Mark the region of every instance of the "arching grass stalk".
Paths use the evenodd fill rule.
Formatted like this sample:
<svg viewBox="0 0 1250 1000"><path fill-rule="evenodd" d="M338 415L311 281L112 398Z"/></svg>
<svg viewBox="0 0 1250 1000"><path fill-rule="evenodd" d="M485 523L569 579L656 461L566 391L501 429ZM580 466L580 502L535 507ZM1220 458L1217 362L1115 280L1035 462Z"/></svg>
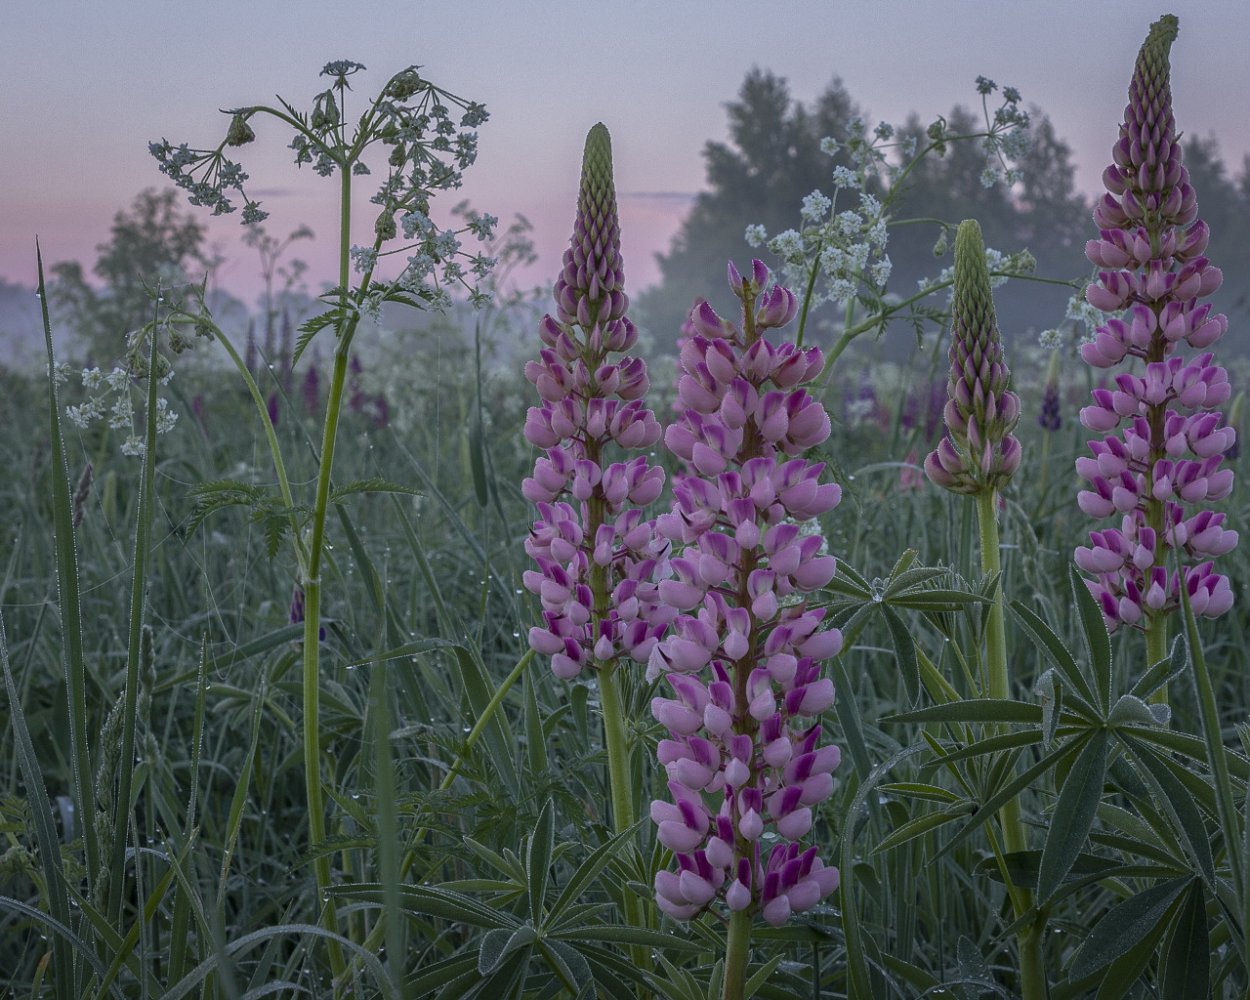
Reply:
<svg viewBox="0 0 1250 1000"><path fill-rule="evenodd" d="M311 113L303 114L279 97L278 106L256 105L232 110L227 135L214 150L194 150L162 140L149 146L164 172L198 204L223 212L234 208L226 192L235 191L244 198L243 223L259 222L267 216L242 188L248 175L224 154L227 146L243 146L255 140L251 120L271 116L295 131L296 164L310 163L322 177L339 173L339 286L326 296L330 309L305 325L295 361L317 332L332 327L336 340L306 549L296 530L296 551L304 597L303 692L303 747L309 839L318 894L324 902L320 923L328 932L337 931L335 908L325 895L332 881L329 854L324 851L326 819L322 785L319 704L320 686L320 637L323 605L322 570L335 450L353 340L362 314L376 315L385 302L444 308L452 302L446 286L464 286L478 307L489 300L468 278L486 279L494 261L479 254L470 258L469 272L455 258L470 256L461 252L458 234L467 231L488 241L496 219L470 212L465 230L441 232L429 217L430 199L437 190L458 187L464 170L476 157L476 126L487 120L485 109L428 83L413 65L392 76L350 129L345 112L351 77L366 67L343 59L323 67L331 85L314 97ZM386 146L382 183L372 200L382 208L374 222L372 246L352 245L353 177L374 172L366 157L379 145ZM372 278L383 244L397 238L401 228L406 244L386 253L414 252L397 280L374 283ZM272 423L266 414L263 419L285 503L292 499ZM342 947L333 932L326 943L335 977L345 970ZM351 282L352 265L362 275L354 288ZM249 389L259 404L259 390L249 377ZM451 121L452 107L463 111L458 123Z"/></svg>
<svg viewBox="0 0 1250 1000"><path fill-rule="evenodd" d="M118 787L114 810L107 904L109 924L116 927L120 920L126 863L132 785L135 768L135 737L140 681L139 677L148 563L151 541L157 424L157 390L160 374L158 364L166 363L158 352L159 318L162 299L158 282L153 320L148 328L148 348L145 366L146 384L145 428L136 518L129 623L129 636L118 773ZM136 852L133 861L138 876L140 858ZM133 349L138 355L138 344Z"/></svg>
<svg viewBox="0 0 1250 1000"><path fill-rule="evenodd" d="M100 874L101 852L91 783L93 775L91 756L87 735L86 682L86 663L83 645L77 550L65 445L60 422L61 411L55 359L41 251L37 243L38 296L40 303L48 366L49 406L48 423L52 452L53 513L59 607L62 638L62 658L66 687L70 742L69 755L75 809L81 823L87 884L93 888Z"/></svg>
<svg viewBox="0 0 1250 1000"><path fill-rule="evenodd" d="M256 407L259 420L265 434L283 504L290 513L289 520L298 569L301 577L307 573L307 549L295 510L295 502L285 462L265 398L243 358L228 337L206 312L194 313L176 307L171 313L169 323L185 322L212 336L227 353L247 388Z"/></svg>
<svg viewBox="0 0 1250 1000"><path fill-rule="evenodd" d="M948 399L944 412L947 434L925 461L925 471L932 482L950 491L976 499L981 573L999 575L999 583L986 620L986 685L989 698L1011 698L1011 679L1008 671L997 510L999 490L1012 478L1022 459L1021 445L1011 433L1019 419L1019 398L1008 389L1010 379L996 322L988 268L979 225L972 219L961 223L956 234ZM1020 991L1025 1000L1042 1000L1048 993L1042 955L1044 922L1036 917L1017 930ZM1025 851L1029 845L1017 797L1002 806L998 816L1007 853ZM1031 891L1014 886L1008 872L1003 871L1018 922L1034 911Z"/></svg>

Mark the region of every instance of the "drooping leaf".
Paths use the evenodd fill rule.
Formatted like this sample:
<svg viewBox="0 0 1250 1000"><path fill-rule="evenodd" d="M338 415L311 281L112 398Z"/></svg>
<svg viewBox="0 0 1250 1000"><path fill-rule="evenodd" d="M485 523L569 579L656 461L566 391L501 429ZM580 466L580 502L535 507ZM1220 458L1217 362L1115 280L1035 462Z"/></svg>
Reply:
<svg viewBox="0 0 1250 1000"><path fill-rule="evenodd" d="M1085 843L1102 797L1109 746L1109 733L1104 729L1099 729L1087 740L1068 774L1051 817L1040 865L1038 880L1038 897L1043 903L1050 899L1068 874Z"/></svg>
<svg viewBox="0 0 1250 1000"><path fill-rule="evenodd" d="M1191 884L1171 926L1167 941L1164 946L1159 977L1159 1000L1207 1000L1210 994L1211 946L1202 884L1195 879Z"/></svg>
<svg viewBox="0 0 1250 1000"><path fill-rule="evenodd" d="M966 700L928 707L910 712L889 716L881 721L889 723L933 722L960 723L1014 723L1039 724L1042 720L1042 711L1040 705L1008 699L983 698Z"/></svg>
<svg viewBox="0 0 1250 1000"><path fill-rule="evenodd" d="M544 805L529 838L526 858L530 917L535 927L542 926L545 900L554 843L554 805L549 798Z"/></svg>
<svg viewBox="0 0 1250 1000"><path fill-rule="evenodd" d="M1178 877L1152 886L1118 903L1105 913L1091 931L1074 958L1069 973L1074 978L1081 978L1099 971L1113 962L1157 928L1164 921L1177 898L1190 882L1189 877Z"/></svg>
<svg viewBox="0 0 1250 1000"><path fill-rule="evenodd" d="M1093 690L1077 664L1075 659L1064 643L1041 617L1019 601L1011 601L1010 606L1022 626L1030 635L1035 645L1042 650L1062 675L1064 679L1079 695L1091 711L1097 703Z"/></svg>
<svg viewBox="0 0 1250 1000"><path fill-rule="evenodd" d="M1111 669L1112 662L1110 636L1098 604L1074 564L1069 564L1069 575L1075 603L1080 617L1082 636L1089 654L1091 671L1102 711L1107 712L1110 707Z"/></svg>
<svg viewBox="0 0 1250 1000"><path fill-rule="evenodd" d="M920 693L920 676L914 641L911 633L899 614L890 606L883 604L881 609L890 632L896 656L896 661L904 682L905 689L910 703L914 704L918 701Z"/></svg>

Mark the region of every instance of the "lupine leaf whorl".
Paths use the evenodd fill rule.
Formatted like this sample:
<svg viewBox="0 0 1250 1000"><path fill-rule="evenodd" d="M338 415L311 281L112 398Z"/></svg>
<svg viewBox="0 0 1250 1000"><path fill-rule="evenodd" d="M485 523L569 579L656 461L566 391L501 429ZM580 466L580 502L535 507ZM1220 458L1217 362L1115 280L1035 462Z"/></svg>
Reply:
<svg viewBox="0 0 1250 1000"><path fill-rule="evenodd" d="M979 224L974 219L961 222L956 236L948 398L944 414L949 434L926 459L925 468L932 482L956 493L975 494L1004 486L1020 463L1020 445L1011 433L1019 419L1019 399L1008 389L1010 374L1005 362L995 316L988 268Z"/></svg>
<svg viewBox="0 0 1250 1000"><path fill-rule="evenodd" d="M603 326L624 317L628 304L624 290L623 265L620 250L620 234L613 177L610 135L605 126L599 122L587 134L573 238L563 256L563 269L555 288L559 319L566 324L577 324L589 332L596 324Z"/></svg>

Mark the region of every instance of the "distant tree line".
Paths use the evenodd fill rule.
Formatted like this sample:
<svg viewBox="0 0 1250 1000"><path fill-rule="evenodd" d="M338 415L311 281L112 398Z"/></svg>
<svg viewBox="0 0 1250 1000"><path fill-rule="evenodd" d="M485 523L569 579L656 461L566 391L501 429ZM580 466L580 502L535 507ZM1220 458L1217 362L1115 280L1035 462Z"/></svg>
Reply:
<svg viewBox="0 0 1250 1000"><path fill-rule="evenodd" d="M666 253L657 255L662 281L637 297L639 318L662 346L672 343L696 295L712 296L721 289L727 255L740 260L756 255L774 264L766 252L750 249L743 238L746 225L760 222L771 235L799 225L800 200L814 190L831 191L831 172L846 153L831 157L819 149L823 136L843 137L852 118L865 115L837 78L809 105L792 98L785 78L757 68L747 74L736 99L727 105L729 140L705 143L706 190L700 192ZM909 295L921 277L932 276L951 263L950 255L935 259L934 247L942 228L928 219L955 223L972 216L980 221L987 245L1008 253L1027 248L1038 261L1037 275L1070 280L1093 273L1082 252L1086 240L1096 237L1088 199L1075 188L1071 149L1042 110L1032 107L1029 148L1022 161L1023 179L1012 188L983 186L984 153L976 142L949 143L944 156L927 156L906 177L896 199L895 220L918 220L892 228L888 252L893 264L890 288ZM1250 320L1250 226L1250 156L1234 177L1220 159L1215 137L1185 139L1185 160L1212 235L1208 256L1224 271L1225 284L1214 300L1234 325ZM1060 324L1072 289L1018 280L996 300L1001 329L1010 340ZM967 108L956 106L944 116L951 132L974 132L979 122ZM927 123L914 112L898 130L901 138L912 134L923 147ZM893 354L909 350L906 339L894 336ZM1108 153L1116 131L1108 125ZM833 307L824 305L824 315L832 319Z"/></svg>

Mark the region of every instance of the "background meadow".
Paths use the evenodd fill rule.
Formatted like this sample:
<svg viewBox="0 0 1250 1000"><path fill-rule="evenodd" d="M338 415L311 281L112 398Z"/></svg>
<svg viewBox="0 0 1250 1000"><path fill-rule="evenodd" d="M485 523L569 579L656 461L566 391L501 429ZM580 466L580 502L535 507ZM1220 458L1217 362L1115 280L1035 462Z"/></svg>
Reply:
<svg viewBox="0 0 1250 1000"><path fill-rule="evenodd" d="M519 433L536 395L523 374L556 272L550 230L572 222L581 137L601 117L613 131L620 190L665 190L609 107L586 104L543 133L565 184L542 215L470 178L509 156L486 145L495 127L519 128L449 62L429 78L493 112L463 190L438 191L426 211L441 229L464 229L476 208L501 217L483 250L499 259L483 303L385 302L355 325L338 382L342 404L329 502L316 500L338 327L306 328L337 265L334 204L292 240L303 217L263 186L298 179L277 129L260 137L254 182L273 217L222 265L215 234L147 159L152 194L128 190L92 261L49 252L45 295L62 373L55 392L37 367L1 367L0 597L5 667L0 765L0 997L53 996L721 996L725 928L710 914L688 924L662 919L650 905L655 872L669 863L649 821L617 831L596 681L559 681L525 641L540 607L522 581L534 508L520 493L537 453ZM1088 282L1089 199L1042 87L1023 89L1031 142L986 186L981 141L953 139L898 183L907 135L924 144L940 114L950 137L979 132L1000 101L972 84L992 55L967 74L932 57L931 78L959 83L937 107L921 86L899 103L868 188L891 207L890 241L893 272L853 303L819 302L807 318L807 340L839 355L811 392L829 409L833 433L810 453L843 488L842 504L819 520L840 576L816 596L848 638L831 669L839 699L822 721L844 759L811 836L842 871L843 888L781 928L756 927L746 989L758 996L1013 996L1022 990L1012 887L1049 885L1040 948L1051 996L1236 996L1246 989L1246 632L1244 546L1219 560L1239 603L1150 662L1129 628L1106 639L1072 592L1072 548L1088 540L1073 468L1090 435L1076 420L1099 376L1076 354L1091 317L1069 303ZM729 314L723 261L759 255L784 276L785 257L743 239L748 226L802 227L801 202L840 163L857 172L865 162L820 150L822 137L871 133L882 120L868 82L791 89L777 70L735 70L708 136L703 190L658 237L651 282L634 284L630 197L621 197L627 285L661 423L673 414L678 329L696 294ZM974 507L929 484L919 466L943 433L953 225L977 217L1007 279L995 289L1026 457L998 505L1003 575L983 576ZM1209 31L1217 15L1182 23L1172 73L1187 162L1226 282L1215 300L1232 324L1218 351L1237 393L1245 386L1246 239L1225 220L1246 216L1250 190L1235 133L1223 147L1195 120L1193 68L1209 69L1186 35ZM310 837L307 619L297 555L324 515L315 756L325 829ZM619 673L637 816L662 789L649 684L639 668ZM1071 126L1097 133L1099 164L1113 139L1144 20L1120 19L1099 112L1079 111ZM985 611L996 586L1022 609L1007 619L1015 711L981 705ZM203 116L269 92L222 79L202 81L195 121L166 117L169 140L213 147L231 120ZM1019 792L1029 849L997 863L992 820L1001 797ZM153 339L126 340L151 319L175 377L155 387L142 377ZM33 288L9 286L23 343L43 338ZM322 53L272 86L303 107ZM355 78L350 116L412 56ZM1096 738L1110 744L1100 780L1067 782ZM1084 685L1106 696L1093 723L1063 700ZM352 244L366 244L377 209L357 194ZM1245 486L1220 502L1233 527L1246 522ZM1168 717L1145 707L1151 688L1168 675ZM913 308L902 304L927 277L934 292ZM96 881L87 878L90 838L100 856ZM294 500L279 489L275 451ZM178 420L159 419L157 392Z"/></svg>

